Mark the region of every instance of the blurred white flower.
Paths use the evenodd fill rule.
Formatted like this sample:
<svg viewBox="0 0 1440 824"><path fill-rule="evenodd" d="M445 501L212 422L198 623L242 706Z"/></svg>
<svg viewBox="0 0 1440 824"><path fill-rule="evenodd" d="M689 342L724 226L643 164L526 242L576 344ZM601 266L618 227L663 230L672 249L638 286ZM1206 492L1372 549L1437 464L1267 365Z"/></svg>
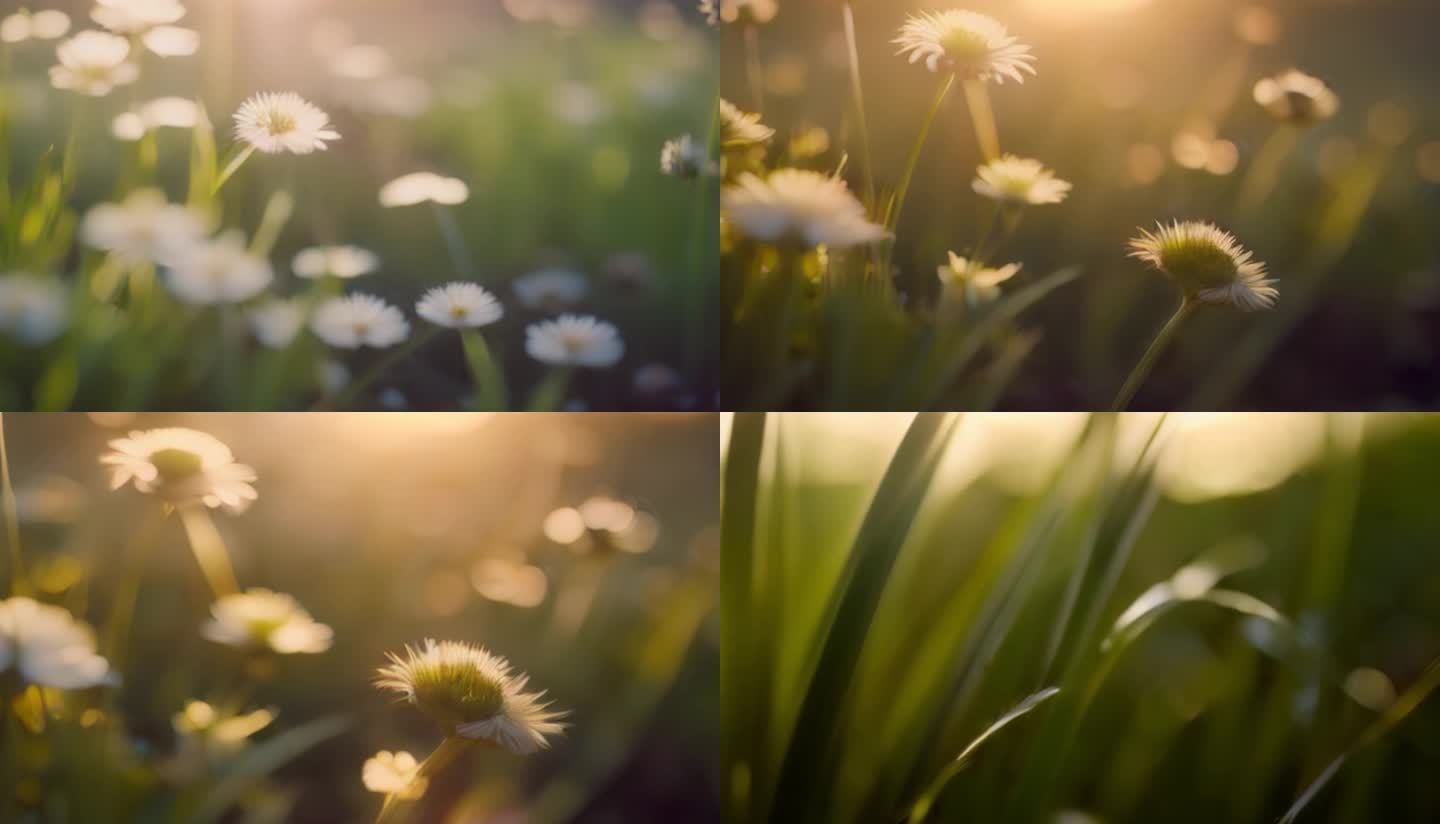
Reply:
<svg viewBox="0 0 1440 824"><path fill-rule="evenodd" d="M1276 119L1300 125L1306 125L1329 119L1339 110L1339 99L1329 87L1319 78L1292 69L1278 75L1260 80L1253 89L1254 99Z"/></svg>
<svg viewBox="0 0 1440 824"><path fill-rule="evenodd" d="M381 47L372 45L352 44L344 47L329 59L329 70L338 77L353 80L377 80L391 71L392 61L387 51Z"/></svg>
<svg viewBox="0 0 1440 824"><path fill-rule="evenodd" d="M980 166L972 186L977 193L1005 205L1039 205L1056 204L1064 201L1073 187L1070 183L1055 177L1054 172L1046 168L1037 160L1022 158L1008 154Z"/></svg>
<svg viewBox="0 0 1440 824"><path fill-rule="evenodd" d="M302 250L293 258L292 271L299 277L309 279L329 277L348 279L370 274L379 267L379 259L374 253L359 247L349 245L313 247Z"/></svg>
<svg viewBox="0 0 1440 824"><path fill-rule="evenodd" d="M727 100L721 98L719 102L719 110L722 145L726 148L755 145L769 142L775 134L775 130L763 124L759 115L745 112Z"/></svg>
<svg viewBox="0 0 1440 824"><path fill-rule="evenodd" d="M287 152L303 156L327 148L326 141L338 140L341 136L333 128L326 113L293 92L277 93L258 93L244 102L234 116L236 137L260 152L273 154Z"/></svg>
<svg viewBox="0 0 1440 824"><path fill-rule="evenodd" d="M69 16L63 12L55 10L45 10L32 12L23 9L0 20L0 42L13 44L33 40L50 40L57 39L68 33L71 23Z"/></svg>
<svg viewBox="0 0 1440 824"><path fill-rule="evenodd" d="M98 24L114 32L127 35L140 34L158 26L172 24L184 17L186 11L180 0L97 0L98 4L92 12L91 17Z"/></svg>
<svg viewBox="0 0 1440 824"><path fill-rule="evenodd" d="M111 489L116 490L132 482L137 491L155 495L173 506L200 504L238 514L245 510L259 497L252 485L257 476L251 467L235 462L232 452L224 443L206 433L184 428L164 428L145 431L133 431L126 437L109 441L111 451L101 456L100 462L109 468Z"/></svg>
<svg viewBox="0 0 1440 824"><path fill-rule="evenodd" d="M26 346L43 346L58 338L69 325L69 299L67 291L58 280L25 274L14 273L0 276L0 331Z"/></svg>
<svg viewBox="0 0 1440 824"><path fill-rule="evenodd" d="M809 170L787 168L776 170L764 179L750 173L744 173L735 184L724 187L721 196L722 209L725 217L744 234L758 241L811 248L822 246L841 248L877 242L890 236L882 226L870 222L860 201L851 193L843 180Z"/></svg>
<svg viewBox="0 0 1440 824"><path fill-rule="evenodd" d="M478 593L486 599L523 608L534 608L543 603L548 589L548 580L543 570L530 564L520 563L501 558L487 558L477 561L472 570L472 583Z"/></svg>
<svg viewBox="0 0 1440 824"><path fill-rule="evenodd" d="M232 754L241 749L247 740L273 723L276 714L270 709L259 709L241 714L235 714L219 709L204 701L193 700L187 702L183 710L172 717L172 726L177 736L181 756L190 758L222 756Z"/></svg>
<svg viewBox="0 0 1440 824"><path fill-rule="evenodd" d="M400 310L378 298L364 294L354 294L328 299L319 305L311 317L310 327L316 336L329 345L345 349L354 349L362 347L387 348L403 341L409 336L410 327Z"/></svg>
<svg viewBox="0 0 1440 824"><path fill-rule="evenodd" d="M662 148L660 158L660 167L662 172L667 175L684 178L692 178L717 174L720 167L710 158L707 148L699 143L688 133L677 138L667 141Z"/></svg>
<svg viewBox="0 0 1440 824"><path fill-rule="evenodd" d="M250 252L247 248L243 233L232 229L207 242L189 245L169 255L166 261L165 283L170 292L182 302L193 305L213 305L242 303L258 295L266 289L274 279L274 271L269 261Z"/></svg>
<svg viewBox="0 0 1440 824"><path fill-rule="evenodd" d="M158 26L144 33L142 41L146 48L156 55L163 57L183 57L193 55L199 51L200 39L198 32L187 28L171 26Z"/></svg>
<svg viewBox="0 0 1440 824"><path fill-rule="evenodd" d="M290 345L304 326L306 318L305 304L298 300L272 299L250 310L247 315L251 330L258 341L267 348L282 349Z"/></svg>
<svg viewBox="0 0 1440 824"><path fill-rule="evenodd" d="M407 75L390 75L371 81L365 81L346 91L343 96L349 106L360 112L411 119L421 116L431 108L434 94L429 84L423 79Z"/></svg>
<svg viewBox="0 0 1440 824"><path fill-rule="evenodd" d="M222 596L212 606L212 619L203 626L201 632L204 637L217 643L244 649L272 651L279 654L320 653L330 649L334 633L329 626L316 622L292 596L261 588L252 588L245 592Z"/></svg>
<svg viewBox="0 0 1440 824"><path fill-rule="evenodd" d="M548 737L559 734L565 726L558 721L565 716L541 701L545 694L525 692L529 677L514 672L506 660L479 647L460 642L426 640L421 648L407 646L404 655L390 654L391 665L380 669L377 687L397 693L441 725L447 734L491 742L521 756L549 747Z"/></svg>
<svg viewBox="0 0 1440 824"><path fill-rule="evenodd" d="M700 0L700 11L712 25L717 23L764 24L774 19L779 12L778 0Z"/></svg>
<svg viewBox="0 0 1440 824"><path fill-rule="evenodd" d="M134 82L138 76L138 67L129 61L131 46L126 38L98 31L82 31L73 37L60 43L57 49L58 64L50 69L51 84L56 88L97 97L107 95L116 87Z"/></svg>
<svg viewBox="0 0 1440 824"><path fill-rule="evenodd" d="M0 601L0 679L16 678L22 684L61 689L83 689L113 682L112 674L105 658L97 654L94 636L90 629L61 607L40 603L26 597L15 597Z"/></svg>
<svg viewBox="0 0 1440 824"><path fill-rule="evenodd" d="M559 269L545 269L524 275L514 280L511 287L520 303L531 310L550 312L558 312L577 307L588 295L589 285L585 274Z"/></svg>
<svg viewBox="0 0 1440 824"><path fill-rule="evenodd" d="M1209 223L1176 221L1169 226L1158 224L1155 233L1143 229L1140 236L1130 242L1130 256L1143 261L1169 277L1187 298L1211 304L1230 304L1245 312L1272 308L1279 294L1263 263L1253 260L1252 253L1244 249L1234 236Z"/></svg>
<svg viewBox="0 0 1440 824"><path fill-rule="evenodd" d="M986 267L979 261L969 260L951 251L947 264L939 267L938 276L945 289L956 289L967 295L972 295L981 300L991 300L998 296L1000 285L1014 277L1021 269L1021 264L1010 264L999 267Z"/></svg>
<svg viewBox="0 0 1440 824"><path fill-rule="evenodd" d="M405 751L381 751L365 761L362 771L362 780L366 789L372 792L397 796L404 799L413 799L422 796L428 782L421 777L418 781L419 764L413 755Z"/></svg>
<svg viewBox="0 0 1440 824"><path fill-rule="evenodd" d="M899 48L899 54L908 56L911 64L924 60L931 72L948 71L968 80L988 81L993 78L998 85L1008 77L1018 83L1024 83L1023 71L1035 75L1030 47L1009 34L1005 26L992 18L975 12L960 10L948 10L941 12L922 12L908 17L894 42Z"/></svg>
<svg viewBox="0 0 1440 824"><path fill-rule="evenodd" d="M616 328L611 324L592 317L567 314L555 319L533 324L527 328L526 351L535 360L551 365L593 368L604 368L612 366L624 356L624 345Z"/></svg>
<svg viewBox="0 0 1440 824"><path fill-rule="evenodd" d="M202 242L207 234L207 221L201 214L182 205L169 204L164 193L156 189L133 189L120 204L104 203L94 207L85 215L79 235L85 244L112 253L128 266L167 261L174 254Z"/></svg>
<svg viewBox="0 0 1440 824"><path fill-rule="evenodd" d="M584 84L571 82L556 87L552 94L551 103L551 110L557 118L573 126L582 127L593 125L609 114L609 107L601 96L592 88Z"/></svg>
<svg viewBox="0 0 1440 824"><path fill-rule="evenodd" d="M452 283L428 290L417 304L416 309L419 316L437 325L453 328L477 328L495 323L503 317L503 307L494 295L478 285L471 283Z"/></svg>
<svg viewBox="0 0 1440 824"><path fill-rule="evenodd" d="M443 205L457 205L466 201L469 196L469 188L463 181L426 172L406 175L391 181L382 187L379 196L381 205L388 208L417 205L428 201Z"/></svg>

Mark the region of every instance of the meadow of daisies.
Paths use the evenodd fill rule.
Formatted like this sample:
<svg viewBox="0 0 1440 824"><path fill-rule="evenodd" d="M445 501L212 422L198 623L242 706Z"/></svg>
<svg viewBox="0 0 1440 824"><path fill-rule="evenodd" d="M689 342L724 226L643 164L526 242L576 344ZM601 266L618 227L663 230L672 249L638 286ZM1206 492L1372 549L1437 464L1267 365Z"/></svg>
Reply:
<svg viewBox="0 0 1440 824"><path fill-rule="evenodd" d="M716 417L704 415L615 416L363 415L4 415L0 454L5 550L0 635L0 820L8 822L390 822L718 821L715 598L718 567ZM643 457L658 446L673 460L660 463Z"/></svg>
<svg viewBox="0 0 1440 824"><path fill-rule="evenodd" d="M427 3L424 12L386 0L271 2L155 0L60 0L0 6L0 405L17 410L112 409L704 409L716 403L715 188L709 139L714 112L713 36L692 4L524 0L490 3Z"/></svg>
<svg viewBox="0 0 1440 824"><path fill-rule="evenodd" d="M1432 500L1440 421L1435 415L1280 413L788 414L738 413L726 421L722 519L722 751L727 822L1111 824L1148 822L1262 824L1430 822L1440 817L1435 736L1440 724L1440 613L1435 596L1440 564L1428 548L1440 523Z"/></svg>
<svg viewBox="0 0 1440 824"><path fill-rule="evenodd" d="M1433 12L1419 4L1297 4L1248 0L977 0L968 4L719 0L706 6L721 31L723 396L733 409L1304 409L1431 408L1440 400L1437 261L1433 242L1440 155L1434 108Z"/></svg>

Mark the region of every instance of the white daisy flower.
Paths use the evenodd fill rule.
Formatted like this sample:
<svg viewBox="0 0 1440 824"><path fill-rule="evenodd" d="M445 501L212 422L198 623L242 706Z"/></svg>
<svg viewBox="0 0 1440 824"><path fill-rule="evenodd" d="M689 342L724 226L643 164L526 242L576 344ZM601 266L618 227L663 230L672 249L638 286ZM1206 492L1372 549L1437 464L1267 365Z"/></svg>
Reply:
<svg viewBox="0 0 1440 824"><path fill-rule="evenodd" d="M755 145L769 142L774 136L775 130L763 124L759 115L746 112L722 97L719 102L720 123L722 144L726 148Z"/></svg>
<svg viewBox="0 0 1440 824"><path fill-rule="evenodd" d="M50 69L51 83L55 88L97 97L109 94L115 87L132 83L138 78L138 67L129 60L131 45L126 38L98 31L84 31L63 42L57 47L58 64Z"/></svg>
<svg viewBox="0 0 1440 824"><path fill-rule="evenodd" d="M1276 119L1301 125L1306 125L1329 119L1339 110L1339 99L1329 87L1319 78L1291 69L1276 76L1261 79L1254 88L1254 99Z"/></svg>
<svg viewBox="0 0 1440 824"><path fill-rule="evenodd" d="M0 42L13 44L33 40L53 40L64 36L70 30L71 22L70 17L63 12L55 10L45 10L33 12L23 9L0 20Z"/></svg>
<svg viewBox="0 0 1440 824"><path fill-rule="evenodd" d="M417 781L420 764L411 753L404 751L381 751L365 761L362 771L362 781L368 791L410 799L418 798L424 794L427 782L422 778Z"/></svg>
<svg viewBox="0 0 1440 824"><path fill-rule="evenodd" d="M98 24L116 33L128 35L141 34L155 27L174 23L184 17L186 11L180 0L98 0L98 4L92 12L91 17Z"/></svg>
<svg viewBox="0 0 1440 824"><path fill-rule="evenodd" d="M1253 260L1252 254L1241 246L1234 236L1210 223L1176 221L1169 226L1158 224L1155 232L1142 230L1141 236L1130 242L1131 257L1141 260L1168 276L1188 298L1211 304L1231 304L1244 312L1272 308L1279 293L1273 285L1276 281L1268 278L1265 263Z"/></svg>
<svg viewBox="0 0 1440 824"><path fill-rule="evenodd" d="M343 245L306 248L297 254L292 263L292 270L299 277L309 279L330 277L349 279L369 274L379 267L379 258L372 252L356 246Z"/></svg>
<svg viewBox="0 0 1440 824"><path fill-rule="evenodd" d="M924 60L930 72L949 71L965 79L973 79L983 82L992 79L999 85L1008 77L1018 83L1024 83L1024 72L1035 75L1030 46L1019 43L1016 37L1010 35L1005 26L992 18L975 12L960 10L910 14L893 43L900 47L899 54L908 56L911 64Z"/></svg>
<svg viewBox="0 0 1440 824"><path fill-rule="evenodd" d="M193 700L187 702L183 710L172 717L172 723L182 755L193 757L212 757L233 754L242 748L248 739L271 725L276 718L273 710L259 709L246 713L234 713L220 709L204 701Z"/></svg>
<svg viewBox="0 0 1440 824"><path fill-rule="evenodd" d="M46 345L60 336L69 325L69 297L67 291L59 281L25 274L7 274L0 277L0 332L12 337L24 346L37 347Z"/></svg>
<svg viewBox="0 0 1440 824"><path fill-rule="evenodd" d="M334 633L329 626L316 622L292 596L261 588L253 588L244 592L223 596L212 605L212 619L201 628L202 635L209 640L225 645L252 650L265 650L280 654L320 653L330 649Z"/></svg>
<svg viewBox="0 0 1440 824"><path fill-rule="evenodd" d="M718 166L709 156L708 150L690 135L686 134L668 141L662 147L660 158L660 168L663 173L670 176L685 178L692 178L712 175L718 173Z"/></svg>
<svg viewBox="0 0 1440 824"><path fill-rule="evenodd" d="M109 252L130 266L163 262L183 250L203 242L208 231L207 221L203 215L182 205L169 204L163 192L156 189L135 189L120 204L106 203L95 206L86 214L80 229L81 240L87 245Z"/></svg>
<svg viewBox="0 0 1440 824"><path fill-rule="evenodd" d="M536 360L549 365L594 368L604 368L612 366L624 356L624 345L616 328L611 324L592 317L567 314L555 319L534 324L527 328L526 352Z"/></svg>
<svg viewBox="0 0 1440 824"><path fill-rule="evenodd" d="M551 710L549 703L542 703L543 693L525 692L529 677L514 672L506 660L472 644L426 640L421 648L407 646L404 655L389 654L391 665L380 669L377 687L395 692L440 724L448 735L491 742L514 753L524 755L549 747L549 737L563 732L562 714Z"/></svg>
<svg viewBox="0 0 1440 824"><path fill-rule="evenodd" d="M843 180L813 171L787 168L778 170L763 179L751 173L744 173L735 184L724 187L721 196L722 209L726 219L743 233L758 241L811 248L822 246L841 248L877 242L890 236L882 226L870 222L860 201L851 193Z"/></svg>
<svg viewBox="0 0 1440 824"><path fill-rule="evenodd" d="M362 347L387 348L403 341L409 336L410 327L400 310L376 297L359 293L341 297L331 298L320 304L311 316L310 327L316 336L329 345L345 349L354 349Z"/></svg>
<svg viewBox="0 0 1440 824"><path fill-rule="evenodd" d="M495 323L503 317L503 307L493 294L473 283L453 283L428 290L417 304L416 309L418 315L436 325L453 328L477 328Z"/></svg>
<svg viewBox="0 0 1440 824"><path fill-rule="evenodd" d="M443 205L457 205L466 201L469 196L469 188L462 180L426 172L421 172L402 176L386 184L380 191L379 200L383 207L390 208L416 205L427 202L431 202Z"/></svg>
<svg viewBox="0 0 1440 824"><path fill-rule="evenodd" d="M199 32L186 28L166 25L155 27L144 33L142 41L146 48L160 57L184 57L197 54L200 44Z"/></svg>
<svg viewBox="0 0 1440 824"><path fill-rule="evenodd" d="M574 308L584 301L589 292L588 278L581 273L560 269L544 269L519 277L510 285L520 303L533 311L558 312Z"/></svg>
<svg viewBox="0 0 1440 824"><path fill-rule="evenodd" d="M138 492L155 495L173 506L199 504L237 514L246 510L259 496L252 485L257 477L255 471L247 465L236 463L229 447L211 435L186 428L165 428L145 431L132 431L127 437L109 441L111 451L102 456L100 462L109 467L111 489L116 490L131 482Z"/></svg>
<svg viewBox="0 0 1440 824"><path fill-rule="evenodd" d="M263 346L273 349L283 349L290 345L304 326L306 319L306 309L304 303L298 300L272 299L250 310L247 316L252 333Z"/></svg>
<svg viewBox="0 0 1440 824"><path fill-rule="evenodd" d="M978 261L968 260L952 251L949 255L948 263L939 267L938 275L940 280L946 289L958 289L967 294L973 294L984 301L998 296L1000 285L1014 277L1022 268L1020 264L1010 264L999 267L987 267Z"/></svg>
<svg viewBox="0 0 1440 824"><path fill-rule="evenodd" d="M193 244L169 255L166 261L165 283L170 292L182 302L193 305L216 305L241 303L258 295L270 285L274 278L274 270L267 260L248 251L243 233L232 229L205 243Z"/></svg>
<svg viewBox="0 0 1440 824"><path fill-rule="evenodd" d="M260 93L245 101L234 116L236 137L260 152L272 154L287 152L304 155L327 148L326 141L338 140L340 136L332 127L325 112L292 92L280 93Z"/></svg>
<svg viewBox="0 0 1440 824"><path fill-rule="evenodd" d="M1054 172L1045 168L1039 161L1008 154L980 166L972 188L979 194L1005 205L1042 205L1059 203L1065 200L1073 185L1054 176Z"/></svg>
<svg viewBox="0 0 1440 824"><path fill-rule="evenodd" d="M0 601L0 680L18 679L20 684L63 689L84 689L114 682L107 659L97 654L95 638L90 628L61 607L39 603L25 596Z"/></svg>

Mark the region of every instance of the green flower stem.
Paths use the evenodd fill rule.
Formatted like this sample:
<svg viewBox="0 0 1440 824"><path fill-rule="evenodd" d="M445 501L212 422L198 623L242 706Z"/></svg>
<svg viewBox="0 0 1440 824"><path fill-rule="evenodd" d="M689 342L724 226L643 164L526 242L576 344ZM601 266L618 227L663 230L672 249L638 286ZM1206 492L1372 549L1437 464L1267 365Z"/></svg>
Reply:
<svg viewBox="0 0 1440 824"><path fill-rule="evenodd" d="M252 240L249 251L254 256L268 259L277 244L280 234L294 213L295 205L294 196L287 190L282 189L273 193L268 200L259 225Z"/></svg>
<svg viewBox="0 0 1440 824"><path fill-rule="evenodd" d="M214 596L218 598L239 592L239 587L223 540L205 505L192 503L179 507L178 512L193 553Z"/></svg>
<svg viewBox="0 0 1440 824"><path fill-rule="evenodd" d="M1301 129L1291 124L1283 124L1272 132L1251 163L1242 182L1235 212L1243 218L1253 216L1274 190L1286 161L1299 143Z"/></svg>
<svg viewBox="0 0 1440 824"><path fill-rule="evenodd" d="M121 577L106 623L106 633L102 650L112 669L123 673L129 632L149 550L155 542L156 533L166 514L166 509L152 506L146 514L141 526L127 541L121 556Z"/></svg>
<svg viewBox="0 0 1440 824"><path fill-rule="evenodd" d="M210 196L213 198L250 158L255 152L254 146L249 144L236 144L231 150L228 160L223 169L212 185Z"/></svg>
<svg viewBox="0 0 1440 824"><path fill-rule="evenodd" d="M940 84L911 149L907 162L884 222L886 228L893 231L897 226L916 169L930 130L941 106L955 82L955 75L949 74Z"/></svg>
<svg viewBox="0 0 1440 824"><path fill-rule="evenodd" d="M745 26L744 34L746 51L746 68L748 81L755 113L762 114L764 109L764 92L763 63L761 58L758 27L752 23Z"/></svg>
<svg viewBox="0 0 1440 824"><path fill-rule="evenodd" d="M433 210L450 258L458 276L470 280L476 280L476 270L461 228L451 208L440 204L432 203Z"/></svg>
<svg viewBox="0 0 1440 824"><path fill-rule="evenodd" d="M4 433L3 415L0 415L0 496L3 496L3 507L9 563L10 590L12 595L24 595L28 593L28 582L24 565L19 526L18 507L12 482ZM8 712L8 704L0 709Z"/></svg>
<svg viewBox="0 0 1440 824"><path fill-rule="evenodd" d="M415 334L403 344L394 348L362 377L353 381L334 397L328 399L322 398L311 410L316 411L345 407L359 395L391 370L394 366L408 358L444 331L444 327L428 327L423 331Z"/></svg>
<svg viewBox="0 0 1440 824"><path fill-rule="evenodd" d="M1139 389L1155 366L1160 356L1173 341L1186 320L1201 305L1199 301L1186 297L1179 308L1160 331L1130 374L1112 405L1112 411L1117 412L1125 411L1133 400Z"/></svg>
<svg viewBox="0 0 1440 824"><path fill-rule="evenodd" d="M850 83L857 124L856 132L860 145L861 160L863 164L862 175L867 207L874 208L876 204L876 188L859 64L859 58L854 15L852 5L848 0L842 3L842 15L846 40Z"/></svg>
<svg viewBox="0 0 1440 824"><path fill-rule="evenodd" d="M468 364L475 382L476 394L476 410L481 411L508 411L508 401L505 379L500 366L494 357L482 334L476 329L465 329L459 332Z"/></svg>
<svg viewBox="0 0 1440 824"><path fill-rule="evenodd" d="M998 130L985 81L972 79L964 82L964 89L978 143L986 162L996 160L1000 155Z"/></svg>
<svg viewBox="0 0 1440 824"><path fill-rule="evenodd" d="M418 766L414 782L427 781L457 760L476 745L475 741L448 735L435 750ZM386 824L403 820L403 817L397 816L397 811L402 811L408 806L409 800L402 798L400 794L388 794L376 819L376 824Z"/></svg>
<svg viewBox="0 0 1440 824"><path fill-rule="evenodd" d="M563 400L569 385L572 371L572 367L557 367L549 372L532 393L528 406L528 411L535 412L555 411Z"/></svg>

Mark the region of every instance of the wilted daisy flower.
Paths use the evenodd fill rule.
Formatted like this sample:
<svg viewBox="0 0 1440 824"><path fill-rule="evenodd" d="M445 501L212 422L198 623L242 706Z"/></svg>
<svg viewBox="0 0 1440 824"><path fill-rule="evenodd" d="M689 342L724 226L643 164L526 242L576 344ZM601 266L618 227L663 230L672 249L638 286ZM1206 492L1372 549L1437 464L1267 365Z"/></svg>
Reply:
<svg viewBox="0 0 1440 824"><path fill-rule="evenodd" d="M172 26L157 26L144 33L142 41L146 48L160 57L183 57L193 55L199 50L200 40L198 32L187 28Z"/></svg>
<svg viewBox="0 0 1440 824"><path fill-rule="evenodd" d="M664 174L677 177L690 178L714 174L718 171L718 167L710 157L707 149L693 139L692 135L686 134L666 142L662 148L660 158L660 168Z"/></svg>
<svg viewBox="0 0 1440 824"><path fill-rule="evenodd" d="M813 171L787 168L778 170L763 179L751 173L744 173L735 184L723 187L721 200L724 216L743 233L758 241L808 248L823 246L841 248L877 242L888 237L889 233L881 226L870 222L860 201L851 193L843 180Z"/></svg>
<svg viewBox="0 0 1440 824"><path fill-rule="evenodd" d="M779 9L777 0L701 0L700 10L712 24L720 22L750 24L762 24L770 22L778 13Z"/></svg>
<svg viewBox="0 0 1440 824"><path fill-rule="evenodd" d="M328 277L350 279L372 273L379 267L379 259L375 254L360 247L345 245L307 248L298 253L293 260L292 269L298 277L309 279Z"/></svg>
<svg viewBox="0 0 1440 824"><path fill-rule="evenodd" d="M1018 83L1024 83L1022 71L1035 75L1034 58L1028 45L1020 44L1017 39L1009 34L1005 26L992 18L975 12L960 10L949 10L941 12L924 12L908 17L894 43L900 47L899 55L908 54L911 64L924 60L931 72L946 70L966 79L986 81L992 78L999 84L1007 77Z"/></svg>
<svg viewBox="0 0 1440 824"><path fill-rule="evenodd" d="M457 205L466 201L469 196L469 188L463 181L426 172L421 172L403 176L388 183L381 189L379 196L380 204L387 208L410 206L428 202L444 205Z"/></svg>
<svg viewBox="0 0 1440 824"><path fill-rule="evenodd" d="M300 301L272 299L250 310L247 315L251 330L258 341L267 348L280 349L290 345L303 327L306 319L305 305Z"/></svg>
<svg viewBox="0 0 1440 824"><path fill-rule="evenodd" d="M979 167L973 188L978 194L1006 205L1043 205L1060 203L1067 197L1072 187L1070 183L1055 177L1053 171L1046 169L1039 161L1006 154Z"/></svg>
<svg viewBox="0 0 1440 824"><path fill-rule="evenodd" d="M376 297L364 294L353 294L348 296L328 299L319 305L313 314L310 323L311 330L327 344L344 349L354 349L364 346L387 348L405 340L409 336L410 327L400 310Z"/></svg>
<svg viewBox="0 0 1440 824"><path fill-rule="evenodd" d="M129 265L164 261L177 252L202 242L207 232L206 220L202 215L184 206L169 204L163 192L156 189L135 189L120 204L106 203L95 206L86 215L81 226L81 238L87 245L112 253Z"/></svg>
<svg viewBox="0 0 1440 824"><path fill-rule="evenodd" d="M534 324L527 328L526 352L534 359L551 365L596 368L604 368L616 364L624 355L624 345L615 327L594 317L565 314L556 319Z"/></svg>
<svg viewBox="0 0 1440 824"><path fill-rule="evenodd" d="M381 751L365 761L362 771L362 780L366 790L387 795L395 795L407 799L417 798L423 795L427 782L423 778L417 781L420 765L412 754L404 751Z"/></svg>
<svg viewBox="0 0 1440 824"><path fill-rule="evenodd" d="M418 315L436 325L453 328L476 328L495 323L503 317L503 307L494 295L478 285L471 283L452 283L428 290L417 304L416 309Z"/></svg>
<svg viewBox="0 0 1440 824"><path fill-rule="evenodd" d="M211 508L222 508L231 513L242 513L258 496L252 485L257 476L251 467L236 462L229 448L211 435L186 428L165 428L145 431L132 431L127 437L109 441L111 451L102 456L100 462L109 467L111 489L118 489L130 482L141 493L152 494L173 505L202 504Z"/></svg>
<svg viewBox="0 0 1440 824"><path fill-rule="evenodd" d="M116 87L134 82L138 75L138 67L129 61L131 46L126 38L98 31L84 31L63 42L57 47L58 64L50 69L51 82L54 87L92 96L104 96Z"/></svg>
<svg viewBox="0 0 1440 824"><path fill-rule="evenodd" d="M973 293L983 299L991 299L999 294L999 286L1014 277L1021 269L1021 264L1010 264L995 268L986 267L978 261L972 261L958 255L952 251L947 264L939 267L939 278L946 289L958 289Z"/></svg>
<svg viewBox="0 0 1440 824"><path fill-rule="evenodd" d="M407 646L404 655L389 654L391 665L380 669L377 687L395 692L441 725L449 736L488 741L517 754L530 754L549 746L548 737L561 733L564 725L558 722L564 715L550 710L548 703L542 703L543 693L525 692L529 677L514 672L506 660L472 644L426 640L421 648Z"/></svg>
<svg viewBox="0 0 1440 824"><path fill-rule="evenodd" d="M165 283L170 292L182 302L193 305L213 305L241 303L258 295L265 290L274 279L274 271L268 260L248 251L243 233L232 229L205 243L189 245L169 255L166 261Z"/></svg>
<svg viewBox="0 0 1440 824"><path fill-rule="evenodd" d="M727 148L755 145L769 142L775 134L775 130L763 124L759 115L745 112L722 97L719 102L719 110L722 145Z"/></svg>
<svg viewBox="0 0 1440 824"><path fill-rule="evenodd" d="M522 305L533 310L557 312L573 308L585 299L589 291L588 281L584 274L560 269L545 269L519 277L512 284L512 289Z"/></svg>
<svg viewBox="0 0 1440 824"><path fill-rule="evenodd" d="M1241 246L1234 236L1209 223L1176 221L1169 226L1157 224L1156 232L1142 230L1142 235L1130 242L1131 257L1141 260L1168 276L1188 298L1211 304L1231 304L1244 311L1272 308L1278 295L1263 263L1253 260L1252 254Z"/></svg>
<svg viewBox="0 0 1440 824"><path fill-rule="evenodd" d="M68 15L63 12L55 10L46 10L32 12L23 9L0 20L0 43L19 43L31 40L52 40L64 36L70 29L71 21Z"/></svg>
<svg viewBox="0 0 1440 824"><path fill-rule="evenodd" d="M120 34L140 34L154 27L174 23L184 17L186 11L180 0L98 0L98 4L92 12L91 17L97 24Z"/></svg>
<svg viewBox="0 0 1440 824"><path fill-rule="evenodd" d="M292 92L280 93L260 93L245 101L234 116L236 137L260 152L273 154L285 152L303 155L328 148L325 141L339 139L340 135L332 128L325 112Z"/></svg>
<svg viewBox="0 0 1440 824"><path fill-rule="evenodd" d="M68 292L57 280L24 274L7 274L0 277L0 331L26 346L44 346L59 337L69 325Z"/></svg>
<svg viewBox="0 0 1440 824"><path fill-rule="evenodd" d="M1300 125L1306 125L1328 119L1338 111L1339 99L1322 80L1294 69L1275 76L1261 79L1254 88L1254 99L1277 119Z"/></svg>
<svg viewBox="0 0 1440 824"><path fill-rule="evenodd" d="M0 680L18 679L21 684L62 689L84 689L112 682L112 676L107 660L96 653L96 644L92 631L61 607L39 603L25 596L0 601Z"/></svg>
<svg viewBox="0 0 1440 824"><path fill-rule="evenodd" d="M253 650L266 650L281 654L320 653L330 649L334 633L329 626L316 622L292 596L261 588L252 588L247 591L223 596L212 605L212 619L202 626L201 633L207 639L224 645Z"/></svg>

